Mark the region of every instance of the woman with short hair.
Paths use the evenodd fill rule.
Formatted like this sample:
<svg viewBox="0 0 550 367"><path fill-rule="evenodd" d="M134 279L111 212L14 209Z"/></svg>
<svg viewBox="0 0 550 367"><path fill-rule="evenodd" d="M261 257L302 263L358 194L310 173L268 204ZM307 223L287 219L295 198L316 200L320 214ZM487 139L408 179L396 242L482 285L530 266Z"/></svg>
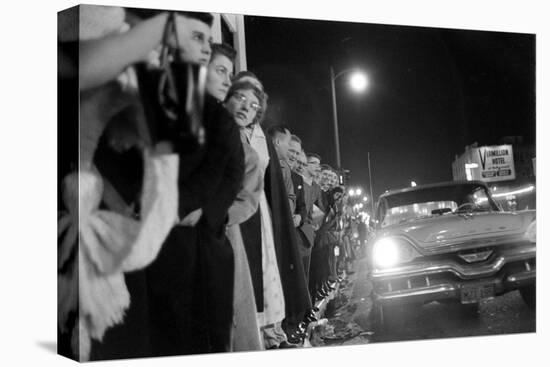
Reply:
<svg viewBox="0 0 550 367"><path fill-rule="evenodd" d="M254 283L258 315L258 322L263 335L266 348L278 347L282 341L286 341L286 336L280 325L285 316L285 301L277 261L270 210L265 193L262 186L259 198L259 209L255 216L241 224L241 228ZM255 125L261 120L265 104L265 94L253 84L247 81L241 81L233 84L229 91L224 104L234 118L236 123L240 128L243 145L253 149L258 158L259 171L262 181L270 160L265 135L258 133L262 130L254 129Z"/></svg>

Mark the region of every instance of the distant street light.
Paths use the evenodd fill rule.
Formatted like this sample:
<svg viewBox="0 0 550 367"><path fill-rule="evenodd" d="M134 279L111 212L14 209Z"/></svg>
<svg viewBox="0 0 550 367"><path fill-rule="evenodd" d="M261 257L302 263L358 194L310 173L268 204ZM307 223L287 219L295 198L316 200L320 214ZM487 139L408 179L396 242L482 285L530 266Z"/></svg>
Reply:
<svg viewBox="0 0 550 367"><path fill-rule="evenodd" d="M353 197L355 193L356 192L352 189L350 189L348 193L350 197Z"/></svg>
<svg viewBox="0 0 550 367"><path fill-rule="evenodd" d="M418 184L414 181L411 181L411 187L416 187L417 185Z"/></svg>
<svg viewBox="0 0 550 367"><path fill-rule="evenodd" d="M359 196L363 193L362 192L361 188L358 188L356 191L356 195Z"/></svg>
<svg viewBox="0 0 550 367"><path fill-rule="evenodd" d="M363 199L364 202L367 202L368 200L367 196L364 196Z"/></svg>
<svg viewBox="0 0 550 367"><path fill-rule="evenodd" d="M340 172L341 168L340 145L339 138L338 121L337 110L336 95L335 84L336 79L343 75L351 72L353 73L350 79L350 83L353 90L357 92L361 92L365 90L368 85L367 75L355 69L346 69L336 74L335 74L332 66L330 66L330 75L332 98L334 132L337 170L338 169Z"/></svg>

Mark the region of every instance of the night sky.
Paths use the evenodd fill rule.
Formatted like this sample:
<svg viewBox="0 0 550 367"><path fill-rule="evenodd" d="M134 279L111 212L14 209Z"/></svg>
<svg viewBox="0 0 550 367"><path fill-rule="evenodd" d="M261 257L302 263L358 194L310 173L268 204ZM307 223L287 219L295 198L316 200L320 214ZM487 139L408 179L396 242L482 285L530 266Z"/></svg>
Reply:
<svg viewBox="0 0 550 367"><path fill-rule="evenodd" d="M528 34L458 30L246 16L245 25L248 69L256 73L263 82L270 99L266 124L283 123L302 139L306 151L320 153L324 162L335 166L335 158L330 88L329 65L333 65L336 72L352 67L362 68L369 74L370 88L361 95L351 91L344 76L338 79L336 86L342 167L351 170L351 184L368 188L367 151L371 153L374 192L375 198L386 190L408 186L411 180L421 184L452 180L452 162L456 154L462 154L465 146L477 141L480 145L495 144L504 136L521 135L527 143L535 143L535 36Z"/></svg>

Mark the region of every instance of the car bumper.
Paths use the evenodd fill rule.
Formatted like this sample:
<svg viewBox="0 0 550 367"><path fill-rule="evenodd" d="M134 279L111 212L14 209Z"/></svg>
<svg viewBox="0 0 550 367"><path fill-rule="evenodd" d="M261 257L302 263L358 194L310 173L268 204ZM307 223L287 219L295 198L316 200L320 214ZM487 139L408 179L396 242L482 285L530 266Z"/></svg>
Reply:
<svg viewBox="0 0 550 367"><path fill-rule="evenodd" d="M467 288L485 287L491 288L491 294L485 298L490 298L534 283L536 279L535 245L524 248L520 251L504 252L487 264L479 265L461 265L447 261L447 262L417 264L371 273L374 289L375 301L381 304L395 304L426 303L432 301L453 299L466 303L478 302L481 298L474 300L465 299L463 290Z"/></svg>

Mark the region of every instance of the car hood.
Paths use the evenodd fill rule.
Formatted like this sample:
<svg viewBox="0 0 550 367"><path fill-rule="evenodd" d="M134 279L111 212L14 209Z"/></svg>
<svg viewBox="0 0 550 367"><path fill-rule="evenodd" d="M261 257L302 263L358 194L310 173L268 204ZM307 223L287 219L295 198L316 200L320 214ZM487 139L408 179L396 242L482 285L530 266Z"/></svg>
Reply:
<svg viewBox="0 0 550 367"><path fill-rule="evenodd" d="M402 235L412 240L419 246L425 249L450 245L457 243L495 237L508 236L515 236L524 234L528 226L535 218L535 210L518 212L490 212L459 214L448 214L417 219L383 228L379 234L383 236Z"/></svg>

